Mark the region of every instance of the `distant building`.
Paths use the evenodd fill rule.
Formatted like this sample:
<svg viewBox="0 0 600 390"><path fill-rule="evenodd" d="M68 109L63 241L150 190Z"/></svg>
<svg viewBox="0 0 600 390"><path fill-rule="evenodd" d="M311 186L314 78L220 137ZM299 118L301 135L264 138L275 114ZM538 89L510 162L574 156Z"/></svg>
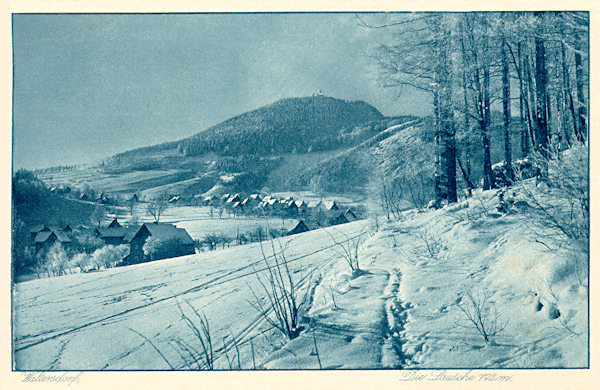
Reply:
<svg viewBox="0 0 600 390"><path fill-rule="evenodd" d="M286 204L284 208L285 212L289 215L293 216L298 214L298 208L296 204L293 200L289 200Z"/></svg>
<svg viewBox="0 0 600 390"><path fill-rule="evenodd" d="M244 208L244 207L241 202L237 201L231 207L235 214L240 214L243 212Z"/></svg>
<svg viewBox="0 0 600 390"><path fill-rule="evenodd" d="M323 203L323 208L324 206L325 211L335 211L339 210L339 208L335 201L328 201Z"/></svg>
<svg viewBox="0 0 600 390"><path fill-rule="evenodd" d="M47 232L50 231L50 227L49 229L45 224L39 224L41 225L37 225L30 229L31 239L34 241L38 233L45 231Z"/></svg>
<svg viewBox="0 0 600 390"><path fill-rule="evenodd" d="M340 213L339 216L332 218L329 221L330 225L336 225L348 223L349 221L346 217L344 213Z"/></svg>
<svg viewBox="0 0 600 390"><path fill-rule="evenodd" d="M299 213L301 214L306 213L307 209L308 209L308 205L306 202L302 201L295 201L295 203Z"/></svg>
<svg viewBox="0 0 600 390"><path fill-rule="evenodd" d="M125 261L128 264L134 264L152 260L156 260L187 255L195 253L195 248L194 241L189 235L185 229L177 228L173 224L159 223L145 223L141 225L130 229L125 237L124 241L130 244L130 252ZM151 258L144 254L143 247L149 237L153 237L164 243L165 247Z"/></svg>
<svg viewBox="0 0 600 390"><path fill-rule="evenodd" d="M221 196L221 198L220 198L223 203L227 202L227 201L231 196L230 194L226 193Z"/></svg>
<svg viewBox="0 0 600 390"><path fill-rule="evenodd" d="M218 201L218 197L214 195L203 197L202 204L206 206L211 206L216 205L216 204Z"/></svg>
<svg viewBox="0 0 600 390"><path fill-rule="evenodd" d="M354 212L349 208L345 211L344 215L349 222L352 222L358 220L358 218Z"/></svg>
<svg viewBox="0 0 600 390"><path fill-rule="evenodd" d="M35 238L35 246L36 252L43 250L47 250L53 245L57 242L60 242L65 248L69 247L72 241L70 237L65 233L61 231L42 231L38 233Z"/></svg>
<svg viewBox="0 0 600 390"><path fill-rule="evenodd" d="M310 230L305 223L304 220L300 220L297 225L286 234L287 236L301 233L305 232L310 231Z"/></svg>
<svg viewBox="0 0 600 390"><path fill-rule="evenodd" d="M256 194L252 194L241 202L242 206L246 209L249 210L253 209L258 206L261 201L260 195Z"/></svg>
<svg viewBox="0 0 600 390"><path fill-rule="evenodd" d="M239 195L240 194L236 194L234 195L229 197L226 201L226 205L231 206L237 202L241 202L242 200Z"/></svg>
<svg viewBox="0 0 600 390"><path fill-rule="evenodd" d="M108 226L108 228L118 228L123 226L119 223L117 218L114 218Z"/></svg>

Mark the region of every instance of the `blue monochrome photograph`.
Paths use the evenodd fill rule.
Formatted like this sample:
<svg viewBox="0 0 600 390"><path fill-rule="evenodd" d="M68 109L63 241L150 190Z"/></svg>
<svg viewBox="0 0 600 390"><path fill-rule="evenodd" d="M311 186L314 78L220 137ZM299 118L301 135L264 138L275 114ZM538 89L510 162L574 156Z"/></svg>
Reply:
<svg viewBox="0 0 600 390"><path fill-rule="evenodd" d="M135 13L14 13L11 20L13 53L11 247L11 346L13 371L97 371L403 370L417 376L420 370L589 368L589 256L590 252L589 139L589 12L537 11L533 12Z"/></svg>

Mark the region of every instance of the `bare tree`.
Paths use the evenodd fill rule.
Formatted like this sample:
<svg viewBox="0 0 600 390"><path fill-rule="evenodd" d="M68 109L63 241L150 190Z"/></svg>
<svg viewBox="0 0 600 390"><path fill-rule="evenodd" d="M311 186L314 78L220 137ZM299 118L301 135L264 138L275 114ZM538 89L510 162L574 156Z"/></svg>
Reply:
<svg viewBox="0 0 600 390"><path fill-rule="evenodd" d="M91 222L99 227L106 216L108 212L108 210L103 206L96 206L90 217Z"/></svg>
<svg viewBox="0 0 600 390"><path fill-rule="evenodd" d="M149 203L146 209L148 215L152 217L155 223L159 223L161 216L168 207L168 201L166 196L160 196Z"/></svg>

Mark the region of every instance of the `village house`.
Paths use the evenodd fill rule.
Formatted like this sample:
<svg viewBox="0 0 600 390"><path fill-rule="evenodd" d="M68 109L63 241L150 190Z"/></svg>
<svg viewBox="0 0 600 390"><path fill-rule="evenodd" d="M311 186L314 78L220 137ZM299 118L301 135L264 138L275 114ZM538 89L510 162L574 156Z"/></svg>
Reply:
<svg viewBox="0 0 600 390"><path fill-rule="evenodd" d="M102 228L102 227L94 229L95 235L101 238L106 245L120 245L125 243L124 238L127 233L127 229L122 226L115 217L111 222L106 228Z"/></svg>
<svg viewBox="0 0 600 390"><path fill-rule="evenodd" d="M147 261L187 255L195 253L195 245L194 241L189 235L185 229L177 228L174 225L165 223L145 223L141 225L130 229L124 240L130 245L130 253L125 259L125 264L135 264ZM163 244L161 250L152 256L145 255L143 249L144 245L149 237L153 237Z"/></svg>
<svg viewBox="0 0 600 390"><path fill-rule="evenodd" d="M230 207L237 202L241 202L242 200L239 195L240 194L236 194L234 195L229 197L226 202L225 201L226 206Z"/></svg>
<svg viewBox="0 0 600 390"><path fill-rule="evenodd" d="M299 213L302 214L306 213L308 208L308 204L306 202L302 201L295 201L295 203Z"/></svg>
<svg viewBox="0 0 600 390"><path fill-rule="evenodd" d="M298 214L298 208L296 204L293 200L289 200L286 204L284 208L284 209L288 216L294 216Z"/></svg>
<svg viewBox="0 0 600 390"><path fill-rule="evenodd" d="M203 198L202 203L203 205L208 206L212 206L216 205L218 201L218 197L215 195L211 195Z"/></svg>
<svg viewBox="0 0 600 390"><path fill-rule="evenodd" d="M241 202L242 206L247 210L251 210L258 206L260 204L261 200L260 196L257 194L252 194Z"/></svg>
<svg viewBox="0 0 600 390"><path fill-rule="evenodd" d="M349 208L345 211L344 215L349 222L352 222L358 220L358 218L354 212Z"/></svg>
<svg viewBox="0 0 600 390"><path fill-rule="evenodd" d="M47 250L53 245L57 242L61 243L64 248L68 248L72 241L70 237L65 233L61 231L51 230L46 231L41 231L36 235L35 240L35 245L36 253L42 250Z"/></svg>
<svg viewBox="0 0 600 390"><path fill-rule="evenodd" d="M235 215L240 215L243 213L244 209L244 207L240 201L236 202L232 205L232 209Z"/></svg>
<svg viewBox="0 0 600 390"><path fill-rule="evenodd" d="M327 202L323 202L323 206L325 210L325 211L329 212L333 211L337 211L340 209L335 201L325 201Z"/></svg>
<svg viewBox="0 0 600 390"><path fill-rule="evenodd" d="M41 225L37 225L30 229L31 240L35 240L36 237L38 233L46 231L47 232L51 231L49 230L51 229L44 224L39 224Z"/></svg>
<svg viewBox="0 0 600 390"><path fill-rule="evenodd" d="M108 228L119 228L123 226L119 223L117 218L114 218L108 226Z"/></svg>
<svg viewBox="0 0 600 390"><path fill-rule="evenodd" d="M332 225L338 225L348 223L349 221L346 217L344 213L342 213L337 216L338 217L334 217L329 220L329 224Z"/></svg>
<svg viewBox="0 0 600 390"><path fill-rule="evenodd" d="M304 220L300 220L297 225L286 234L288 236L305 232L310 231L310 230L305 223Z"/></svg>
<svg viewBox="0 0 600 390"><path fill-rule="evenodd" d="M226 193L227 194L223 194L220 199L221 199L222 204L223 203L227 202L227 201L231 196L230 194Z"/></svg>

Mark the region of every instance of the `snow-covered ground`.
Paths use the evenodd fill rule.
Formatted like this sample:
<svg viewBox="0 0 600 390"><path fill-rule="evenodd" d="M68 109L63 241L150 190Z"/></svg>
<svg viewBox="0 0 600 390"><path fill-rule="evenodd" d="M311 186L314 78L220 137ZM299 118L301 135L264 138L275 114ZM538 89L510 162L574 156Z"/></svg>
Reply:
<svg viewBox="0 0 600 390"><path fill-rule="evenodd" d="M104 173L98 167L91 167L61 172L45 173L40 174L39 178L49 186L60 185L65 185L83 188L84 183L88 185L93 189L105 191L113 193L122 192L134 192L140 183L151 183L141 188L146 188L151 187L153 182L159 183L166 180L179 181L179 176L183 175L187 172L183 170L154 170L136 171L127 173L113 174Z"/></svg>
<svg viewBox="0 0 600 390"><path fill-rule="evenodd" d="M82 370L87 369L168 369L169 367L152 346L135 332L145 335L163 352L175 368L186 368L186 364L169 343L175 339L194 344L194 335L182 320L178 304L185 311L191 311L188 303L205 316L209 322L217 359L215 367L228 368L227 360L222 348L232 354L231 338L234 337L244 359L243 368L250 368L250 340L257 340L251 344L256 363L260 365L281 340L266 327L259 312L252 305L252 291L260 298L263 294L256 273L264 272L265 264L260 244L252 244L215 252L211 252L86 274L75 274L54 278L20 283L15 286L14 342L16 369L58 369ZM362 229L365 221L358 221L335 229L314 231L280 240L293 276L299 285L314 284L317 278L310 278L338 258L329 233L339 240L354 235ZM272 254L272 249L264 247L266 255ZM277 243L275 251L281 251Z"/></svg>
<svg viewBox="0 0 600 390"><path fill-rule="evenodd" d="M237 233L243 234L253 232L259 228L266 229L285 229L290 230L297 224L298 219L271 217L235 216L224 211L220 218L216 209L215 209L211 218L209 207L203 206L169 206L160 218L160 222L171 223L180 228L185 228L193 239L202 239L208 234L223 234L229 237L236 237ZM139 222L152 222L154 219L146 214L147 203L139 203L134 211ZM127 216L118 219L124 221L128 219L127 212L123 213Z"/></svg>
<svg viewBox="0 0 600 390"><path fill-rule="evenodd" d="M261 245L256 244L88 274L79 274L16 284L15 289L14 344L17 369L144 369L195 368L180 347L185 344L198 348L199 339L181 318L181 309L200 326L191 306L208 320L218 369L241 369L468 368L588 367L588 301L587 260L563 247L551 251L543 241L551 231L533 222L526 191L510 189L514 202L508 214L497 211L500 190L475 192L472 198L438 210L409 210L397 221L361 221L288 237L280 241L294 281L299 285L298 299L303 301L299 315L301 333L291 341L270 326L253 306L256 296L266 302L257 274L266 275ZM360 235L364 240L359 251L360 272L352 272L343 253L352 247L334 244ZM468 318L479 311L484 327L479 329ZM172 208L173 219L185 223L183 214ZM273 249L264 245L265 254L270 255ZM535 183L525 184L535 192Z"/></svg>

